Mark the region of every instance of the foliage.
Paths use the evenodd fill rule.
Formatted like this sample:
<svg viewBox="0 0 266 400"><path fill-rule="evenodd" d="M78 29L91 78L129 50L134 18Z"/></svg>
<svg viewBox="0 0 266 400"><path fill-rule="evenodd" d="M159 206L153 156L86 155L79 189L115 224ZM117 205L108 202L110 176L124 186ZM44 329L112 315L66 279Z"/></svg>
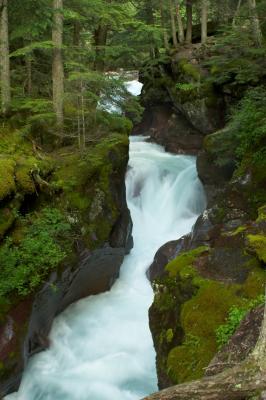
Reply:
<svg viewBox="0 0 266 400"><path fill-rule="evenodd" d="M49 271L57 266L66 256L70 248L70 226L63 215L56 208L44 208L40 214L31 214L24 218L20 217L23 233L23 238L18 244L11 238L7 238L0 249L0 297L6 296L13 292L20 295L25 296L32 292L35 288L39 286Z"/></svg>
<svg viewBox="0 0 266 400"><path fill-rule="evenodd" d="M265 295L260 295L255 299L248 302L244 307L240 307L234 306L230 308L227 319L225 324L219 326L216 330L216 338L219 349L224 346L235 332L238 327L242 321L249 311L253 309L259 305L264 303L265 299Z"/></svg>
<svg viewBox="0 0 266 400"><path fill-rule="evenodd" d="M254 164L265 165L266 161L266 92L264 87L257 87L259 88L250 89L246 94L234 111L229 124L229 128L233 136L234 141L238 143L236 153L239 160L241 160L246 157Z"/></svg>
<svg viewBox="0 0 266 400"><path fill-rule="evenodd" d="M189 83L177 83L176 86L177 89L180 90L187 92L188 90L188 92L193 90L199 88L199 85L197 83L191 82Z"/></svg>
<svg viewBox="0 0 266 400"><path fill-rule="evenodd" d="M249 29L244 24L235 28L229 25L222 28L219 35L215 39L215 43L211 50L211 57L206 61L206 65L210 68L212 74L210 80L217 85L229 84L233 86L246 84L250 84L254 85L261 81L265 75L265 69L266 65L265 60L265 55L266 49L264 44L262 47L256 48L253 42L253 38Z"/></svg>

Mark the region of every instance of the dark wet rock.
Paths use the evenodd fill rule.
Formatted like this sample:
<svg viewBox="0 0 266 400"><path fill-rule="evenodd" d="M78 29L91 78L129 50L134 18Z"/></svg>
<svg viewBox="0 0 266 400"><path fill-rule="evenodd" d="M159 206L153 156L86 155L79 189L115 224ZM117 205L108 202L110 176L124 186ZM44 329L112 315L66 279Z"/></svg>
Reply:
<svg viewBox="0 0 266 400"><path fill-rule="evenodd" d="M125 254L125 248L115 248L109 246L90 252L85 249L80 254L78 267L73 269L73 267L64 267L62 271L52 273L50 277L42 288L33 298L21 303L11 311L4 326L0 328L0 351L1 359L5 360L10 354L14 354L13 359L5 361L5 367L7 371L6 376L1 378L0 389L0 394L2 396L17 389L21 379L22 370L31 356L49 347L49 341L48 337L54 318L70 304L82 298L109 290L119 275L119 271ZM10 375L9 370L13 372Z"/></svg>
<svg viewBox="0 0 266 400"><path fill-rule="evenodd" d="M264 309L263 305L250 311L247 315L243 320L238 328L227 344L221 348L221 349L216 355L211 362L208 367L205 374L207 376L215 375L219 373L228 368L234 367L237 364L244 360L251 353L255 346L258 339L263 318Z"/></svg>
<svg viewBox="0 0 266 400"><path fill-rule="evenodd" d="M125 181L124 181L128 158L128 138L122 138L114 144L110 143L110 148L99 148L98 164L92 167L95 175L91 176L91 170L84 163L84 171L78 170L77 174L83 173L87 183L70 191L59 192L59 197L54 200L58 207L66 208L68 216L76 228L75 233L75 244L72 250L64 262L52 271L40 288L26 298L12 298L12 305L0 315L0 398L11 392L17 390L20 383L22 372L31 356L49 347L49 334L54 318L72 303L82 298L109 290L119 275L120 267L125 256L132 247L132 222L126 202ZM102 156L105 168L101 169L100 158ZM77 197L71 197L75 189Z"/></svg>
<svg viewBox="0 0 266 400"><path fill-rule="evenodd" d="M216 165L214 161L206 151L201 151L198 156L197 161L197 168L199 176L202 182L206 185L215 185L217 186L229 181L233 174L235 167L235 163L232 161L223 166Z"/></svg>
<svg viewBox="0 0 266 400"><path fill-rule="evenodd" d="M169 242L164 245L156 252L153 263L151 265L147 273L148 278L152 282L157 278L165 276L166 272L165 267L169 262L177 256L180 251L184 248L188 238L184 237L178 240Z"/></svg>
<svg viewBox="0 0 266 400"><path fill-rule="evenodd" d="M142 134L150 136L150 140L161 145L169 152L179 154L197 154L199 150L202 146L203 138L202 134L194 128L182 114L174 109L170 102L169 104L150 106L145 111L143 117L142 122L134 128L133 134L137 135Z"/></svg>

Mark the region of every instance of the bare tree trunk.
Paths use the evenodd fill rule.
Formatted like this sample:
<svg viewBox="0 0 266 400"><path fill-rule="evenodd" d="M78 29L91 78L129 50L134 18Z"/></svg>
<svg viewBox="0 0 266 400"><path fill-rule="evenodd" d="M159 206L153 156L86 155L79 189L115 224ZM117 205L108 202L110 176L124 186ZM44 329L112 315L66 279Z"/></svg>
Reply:
<svg viewBox="0 0 266 400"><path fill-rule="evenodd" d="M179 41L182 45L183 44L185 40L184 33L184 28L181 13L180 15L180 11L179 0L176 0L176 14L178 26L178 33Z"/></svg>
<svg viewBox="0 0 266 400"><path fill-rule="evenodd" d="M170 0L169 3L169 7L171 20L172 36L173 40L173 44L176 50L178 48L177 31L175 17L174 4L173 0Z"/></svg>
<svg viewBox="0 0 266 400"><path fill-rule="evenodd" d="M242 2L242 0L238 0L237 8L235 12L232 24L233 27L236 27L236 20L239 15L240 10Z"/></svg>
<svg viewBox="0 0 266 400"><path fill-rule="evenodd" d="M155 26L153 4L151 0L145 0L144 4L145 20L148 25ZM157 45L153 34L151 34L150 41L150 56L152 59L156 59L159 55L159 50Z"/></svg>
<svg viewBox="0 0 266 400"><path fill-rule="evenodd" d="M84 93L84 86L81 80L81 110L82 128L82 150L84 150L86 145L86 132L85 115L85 110Z"/></svg>
<svg viewBox="0 0 266 400"><path fill-rule="evenodd" d="M9 46L8 20L8 0L3 0L0 3L1 18L0 29L0 51L1 67L0 65L1 71L1 107L3 115L6 115L10 107L11 97L10 72Z"/></svg>
<svg viewBox="0 0 266 400"><path fill-rule="evenodd" d="M74 21L73 26L73 45L77 47L79 47L80 43L80 39L81 25L79 21Z"/></svg>
<svg viewBox="0 0 266 400"><path fill-rule="evenodd" d="M163 4L163 0L160 0L160 6L161 24L163 32L164 46L167 51L169 48L169 41L168 36L167 29L165 25L164 10Z"/></svg>
<svg viewBox="0 0 266 400"><path fill-rule="evenodd" d="M256 4L256 0L248 0L248 4L250 13L251 22L252 30L254 41L257 47L261 47L262 43L262 30L261 32L260 24L257 12Z"/></svg>
<svg viewBox="0 0 266 400"><path fill-rule="evenodd" d="M77 115L77 132L78 142L78 146L80 151L82 150L81 145L81 136L80 123L80 119L79 110L78 108Z"/></svg>
<svg viewBox="0 0 266 400"><path fill-rule="evenodd" d="M32 94L32 60L31 55L27 55L29 56L26 56L26 60L27 76L27 93L30 97Z"/></svg>
<svg viewBox="0 0 266 400"><path fill-rule="evenodd" d="M105 59L104 61L106 42L107 44L108 26L106 25L100 24L97 28L94 33L95 51L95 58L94 67L96 71L104 71L105 63Z"/></svg>
<svg viewBox="0 0 266 400"><path fill-rule="evenodd" d="M53 0L54 21L52 34L52 38L54 46L53 63L52 73L53 77L53 104L56 117L57 124L58 134L63 135L64 113L63 114L64 94L64 71L62 54L63 34L63 16L62 12L63 8L63 0Z"/></svg>
<svg viewBox="0 0 266 400"><path fill-rule="evenodd" d="M187 43L192 43L192 26L193 20L192 22L193 13L193 9L192 0L186 0L186 5L187 23L186 40Z"/></svg>
<svg viewBox="0 0 266 400"><path fill-rule="evenodd" d="M201 13L201 43L204 44L205 44L207 40L208 28L208 0L202 0Z"/></svg>

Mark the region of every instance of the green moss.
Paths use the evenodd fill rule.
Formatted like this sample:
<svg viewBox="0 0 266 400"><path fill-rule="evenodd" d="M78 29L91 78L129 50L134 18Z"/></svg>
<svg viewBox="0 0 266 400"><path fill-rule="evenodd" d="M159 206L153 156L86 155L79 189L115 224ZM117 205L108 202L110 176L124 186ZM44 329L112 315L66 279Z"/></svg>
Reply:
<svg viewBox="0 0 266 400"><path fill-rule="evenodd" d="M174 336L173 329L171 329L171 328L167 330L165 335L167 343L171 343L173 339Z"/></svg>
<svg viewBox="0 0 266 400"><path fill-rule="evenodd" d="M259 267L259 266L255 266L250 272L247 279L246 280L242 286L241 289L242 292L245 297L250 299L255 298L259 295L264 293L265 289L266 277L266 271Z"/></svg>
<svg viewBox="0 0 266 400"><path fill-rule="evenodd" d="M258 216L257 221L258 223L264 221L266 221L266 205L263 206L258 209Z"/></svg>
<svg viewBox="0 0 266 400"><path fill-rule="evenodd" d="M201 279L201 284L195 296L183 305L181 313L181 325L185 333L185 339L181 346L177 346L169 352L167 363L169 374L174 383L179 383L199 378L204 375L204 369L209 363L218 349L216 338L216 329L225 322L229 309L234 305L240 305L245 302L239 295L239 285L225 285L219 282ZM196 342L191 344L190 337L198 338Z"/></svg>
<svg viewBox="0 0 266 400"><path fill-rule="evenodd" d="M182 59L184 60L180 60L179 65L182 72L189 77L193 78L195 81L199 81L201 77L200 68L190 63L187 59Z"/></svg>
<svg viewBox="0 0 266 400"><path fill-rule="evenodd" d="M72 207L75 208L76 208L81 211L86 210L87 210L90 205L91 202L89 197L78 192L73 191L68 194L68 200L69 200Z"/></svg>
<svg viewBox="0 0 266 400"><path fill-rule="evenodd" d="M179 383L188 381L200 378L202 375L203 368L207 366L212 358L213 351L212 347L212 343L207 340L202 341L201 338L193 336L188 335L182 345L174 348L170 352L167 361L167 372L173 382Z"/></svg>
<svg viewBox="0 0 266 400"><path fill-rule="evenodd" d="M0 201L2 200L13 192L14 192L16 188L15 181L14 176L15 178L15 163L13 159L4 158L0 158Z"/></svg>
<svg viewBox="0 0 266 400"><path fill-rule="evenodd" d="M2 208L4 209L0 209L0 240L3 239L4 236L6 232L10 229L14 222L17 216L17 211L16 209L8 208Z"/></svg>
<svg viewBox="0 0 266 400"><path fill-rule="evenodd" d="M250 262L248 279L242 284L228 284L204 278L200 276L195 265L196 261L210 251L208 247L202 246L186 253L182 253L174 260L169 263L166 267L170 277L164 278L163 286L155 296L155 306L160 313L165 312L169 317L166 321L169 330L169 319L172 314L181 304L180 325L172 329L171 342L167 342L166 333L163 343L168 343L166 367L162 358L162 369L166 369L173 384L200 378L204 375L204 370L207 366L217 351L218 347L216 333L217 328L225 323L229 310L233 307L245 307L248 302L264 292L265 274L254 257ZM175 336L181 330L184 334L184 338L180 344L176 345ZM183 290L187 295L191 293L190 298L180 303L179 292ZM162 319L162 330L167 329Z"/></svg>
<svg viewBox="0 0 266 400"><path fill-rule="evenodd" d="M223 236L232 237L243 234L246 232L247 228L246 226L240 226L235 229L235 230L227 232L224 233Z"/></svg>
<svg viewBox="0 0 266 400"><path fill-rule="evenodd" d="M255 252L260 261L266 263L266 237L262 232L261 234L257 234L255 235L251 234L247 235L247 237L251 250Z"/></svg>
<svg viewBox="0 0 266 400"><path fill-rule="evenodd" d="M18 157L17 163L15 171L15 175L17 190L23 193L29 194L34 193L36 189L33 176L34 174L45 175L51 172L53 168L53 164L52 160L47 158L43 160L40 160L30 154L28 157Z"/></svg>
<svg viewBox="0 0 266 400"><path fill-rule="evenodd" d="M197 258L198 257L204 253L205 253L210 249L206 246L202 246L188 252L182 253L169 263L167 264L166 269L169 273L170 277L176 276L178 272L182 278L185 278L190 275L194 275L195 271L193 267L193 263Z"/></svg>
<svg viewBox="0 0 266 400"><path fill-rule="evenodd" d="M225 324L219 326L216 330L217 343L219 347L219 349L226 344L231 337L235 332L239 326L239 325L248 312L253 309L265 302L265 294L258 296L254 299L239 307L234 306L230 308L227 319Z"/></svg>
<svg viewBox="0 0 266 400"><path fill-rule="evenodd" d="M88 147L82 154L72 154L65 151L61 154L57 154L58 163L58 167L53 176L52 181L52 185L56 191L62 191L59 201L59 207L73 215L77 223L81 228L81 232L84 240L89 248L93 249L108 240L112 227L120 212L117 208L117 200L113 196L112 190L113 180L116 175L120 176L126 165L128 156L128 148L129 142L127 136L120 134L113 134L106 138L96 145Z"/></svg>

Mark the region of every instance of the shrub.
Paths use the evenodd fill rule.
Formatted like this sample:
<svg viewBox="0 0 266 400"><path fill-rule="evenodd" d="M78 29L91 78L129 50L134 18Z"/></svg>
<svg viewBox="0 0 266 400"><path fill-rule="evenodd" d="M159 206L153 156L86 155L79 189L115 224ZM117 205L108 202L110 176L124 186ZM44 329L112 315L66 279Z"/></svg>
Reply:
<svg viewBox="0 0 266 400"><path fill-rule="evenodd" d="M260 294L255 300L249 301L245 307L238 307L234 306L230 308L227 319L225 324L219 326L216 330L216 339L219 349L227 343L238 327L243 319L250 310L261 304L265 301L265 296Z"/></svg>
<svg viewBox="0 0 266 400"><path fill-rule="evenodd" d="M22 241L17 245L11 238L7 238L0 250L0 297L7 296L10 292L15 292L20 295L24 296L28 294L41 283L49 271L56 267L66 257L70 244L70 240L65 240L66 236L69 238L70 226L66 221L63 215L56 209L50 208L46 208L38 215L31 214L22 220L23 225L26 226ZM63 236L64 240L59 240Z"/></svg>
<svg viewBox="0 0 266 400"><path fill-rule="evenodd" d="M237 155L240 160L244 157L248 156L251 160L253 164L265 164L266 162L266 91L262 86L248 91L234 112L230 124L230 129L239 143L236 151Z"/></svg>

